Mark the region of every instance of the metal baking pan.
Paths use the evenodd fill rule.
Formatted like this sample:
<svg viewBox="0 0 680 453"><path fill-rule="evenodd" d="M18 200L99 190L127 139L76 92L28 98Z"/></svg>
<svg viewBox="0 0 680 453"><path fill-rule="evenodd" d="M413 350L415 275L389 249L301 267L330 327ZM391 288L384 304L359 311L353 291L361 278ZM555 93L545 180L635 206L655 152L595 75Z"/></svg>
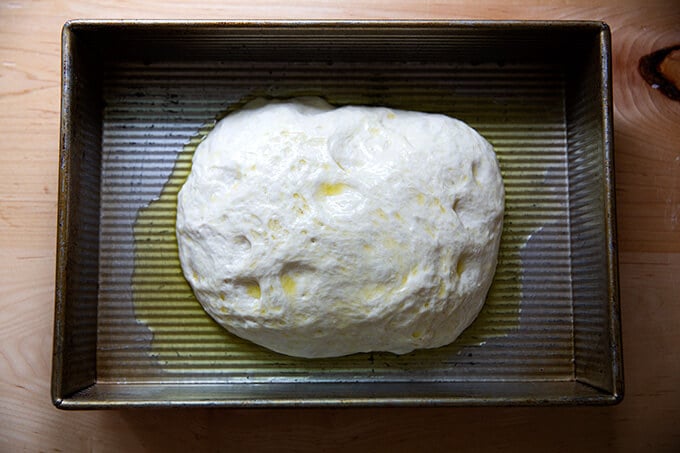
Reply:
<svg viewBox="0 0 680 453"><path fill-rule="evenodd" d="M609 29L602 22L360 22L252 22L71 21L64 26L56 294L52 394L56 407L73 409L142 406L275 406L612 404L621 400L623 392L614 203ZM483 313L458 341L446 347L398 356L385 353L361 354L334 359L305 360L279 355L227 334L204 313L181 276L174 237L175 195L189 170L192 150L219 117L255 96L287 97L317 94L336 104L364 104L443 113L459 118L477 128L496 148L506 186L507 203L499 266Z"/></svg>

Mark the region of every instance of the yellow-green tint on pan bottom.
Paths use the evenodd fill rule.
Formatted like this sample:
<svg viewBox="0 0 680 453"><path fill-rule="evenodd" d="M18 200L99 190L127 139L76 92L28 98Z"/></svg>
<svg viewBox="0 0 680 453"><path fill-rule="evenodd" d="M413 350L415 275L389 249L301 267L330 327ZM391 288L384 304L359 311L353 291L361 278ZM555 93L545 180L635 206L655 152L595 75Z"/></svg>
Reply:
<svg viewBox="0 0 680 453"><path fill-rule="evenodd" d="M350 379L402 378L410 373L441 372L450 368L465 348L483 347L485 342L497 337L506 335L518 327L521 296L520 251L530 233L514 231L511 224L504 228L496 274L485 305L477 319L454 343L438 349L418 350L402 356L381 352L326 359L301 359L278 354L229 333L207 315L195 297L181 270L175 233L175 223L177 194L189 174L194 151L216 122L210 121L195 135L178 155L174 168L158 199L140 210L134 227L135 261L133 277L133 296L135 313L138 320L147 325L153 335L150 352L167 374L189 374L199 378L203 376L254 379L294 379L298 377L325 379L341 376ZM517 210L522 200L517 200L510 191L506 199L506 212Z"/></svg>

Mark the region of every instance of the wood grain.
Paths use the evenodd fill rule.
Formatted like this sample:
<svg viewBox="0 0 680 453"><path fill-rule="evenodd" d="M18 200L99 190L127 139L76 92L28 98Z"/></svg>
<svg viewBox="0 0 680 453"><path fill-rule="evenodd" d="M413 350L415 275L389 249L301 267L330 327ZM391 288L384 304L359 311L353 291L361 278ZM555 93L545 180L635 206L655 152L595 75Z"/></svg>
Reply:
<svg viewBox="0 0 680 453"><path fill-rule="evenodd" d="M0 263L0 451L182 451L357 450L482 451L505 450L550 451L680 451L680 304L680 103L669 100L643 82L636 68L640 57L655 50L680 43L680 3L605 0L439 1L374 0L364 7L360 1L230 2L211 0L197 4L172 0L78 1L13 1L0 2ZM617 407L550 408L279 410L148 410L61 412L52 407L49 398L55 247L61 25L70 18L263 18L602 19L612 27L618 219L626 391L625 401Z"/></svg>

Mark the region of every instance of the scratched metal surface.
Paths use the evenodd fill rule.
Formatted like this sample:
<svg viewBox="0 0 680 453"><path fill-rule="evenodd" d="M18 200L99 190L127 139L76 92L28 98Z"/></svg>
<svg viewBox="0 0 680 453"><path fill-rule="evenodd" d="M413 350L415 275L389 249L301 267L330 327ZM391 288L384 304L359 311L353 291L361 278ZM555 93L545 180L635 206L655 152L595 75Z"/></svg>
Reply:
<svg viewBox="0 0 680 453"><path fill-rule="evenodd" d="M116 401L116 387L206 385L198 394L210 394L210 385L265 385L345 383L348 397L352 385L404 384L387 402L415 404L422 395L414 384L439 383L450 385L447 397L422 398L421 403L456 402L456 384L477 386L476 398L458 400L467 404L484 403L503 384L518 386L516 401L532 401L531 385L554 385L544 399L561 402L611 397L608 332L610 282L608 278L605 161L602 145L602 108L587 116L603 87L586 81L582 86L575 82L595 75L579 73L539 45L536 55L525 49L530 36L521 34L507 47L519 56L515 59L489 47L503 35L489 28L480 42L467 33L451 34L437 31L418 40L402 29L390 44L378 34L342 34L341 44L326 43L313 50L314 33L287 35L280 39L245 32L227 54L222 47L229 34L206 31L182 40L177 52L194 54L194 58L141 58L136 54L103 62L101 73L102 116L99 209L96 383L109 391L104 399ZM296 359L276 354L225 333L204 313L188 292L173 254L174 196L190 168L191 147L216 117L253 95L284 97L302 94L320 95L337 104L358 103L444 113L468 122L493 144L499 159L507 192L506 211L499 266L484 316L458 341L447 347L400 356L378 353L323 360ZM573 105L567 96L573 89L594 90L596 97ZM183 398L176 395L155 401L163 405ZM170 32L153 43L173 43ZM420 56L419 61L403 61L403 55ZM593 366L604 363L604 372L592 372ZM281 52L266 47L267 42L281 46ZM154 401L137 395L138 400L153 405ZM591 386L578 387L581 376ZM598 71L591 61L583 69ZM239 401L248 403L247 390ZM324 58L323 49L334 59Z"/></svg>

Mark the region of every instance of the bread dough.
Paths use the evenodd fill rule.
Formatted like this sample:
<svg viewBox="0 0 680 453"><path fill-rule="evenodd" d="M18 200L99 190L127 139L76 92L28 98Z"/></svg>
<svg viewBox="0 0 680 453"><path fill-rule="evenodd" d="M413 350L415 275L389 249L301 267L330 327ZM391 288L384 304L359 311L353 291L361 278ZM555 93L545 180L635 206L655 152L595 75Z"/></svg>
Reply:
<svg viewBox="0 0 680 453"><path fill-rule="evenodd" d="M348 106L335 108L320 98L297 98L283 101L258 99L220 121L196 149L190 174L178 196L176 231L183 273L206 312L230 332L281 353L301 357L329 357L369 351L390 351L401 355L418 348L435 348L452 342L475 319L483 304L495 271L504 207L504 187L493 147L472 128L448 116L375 107Z"/></svg>

